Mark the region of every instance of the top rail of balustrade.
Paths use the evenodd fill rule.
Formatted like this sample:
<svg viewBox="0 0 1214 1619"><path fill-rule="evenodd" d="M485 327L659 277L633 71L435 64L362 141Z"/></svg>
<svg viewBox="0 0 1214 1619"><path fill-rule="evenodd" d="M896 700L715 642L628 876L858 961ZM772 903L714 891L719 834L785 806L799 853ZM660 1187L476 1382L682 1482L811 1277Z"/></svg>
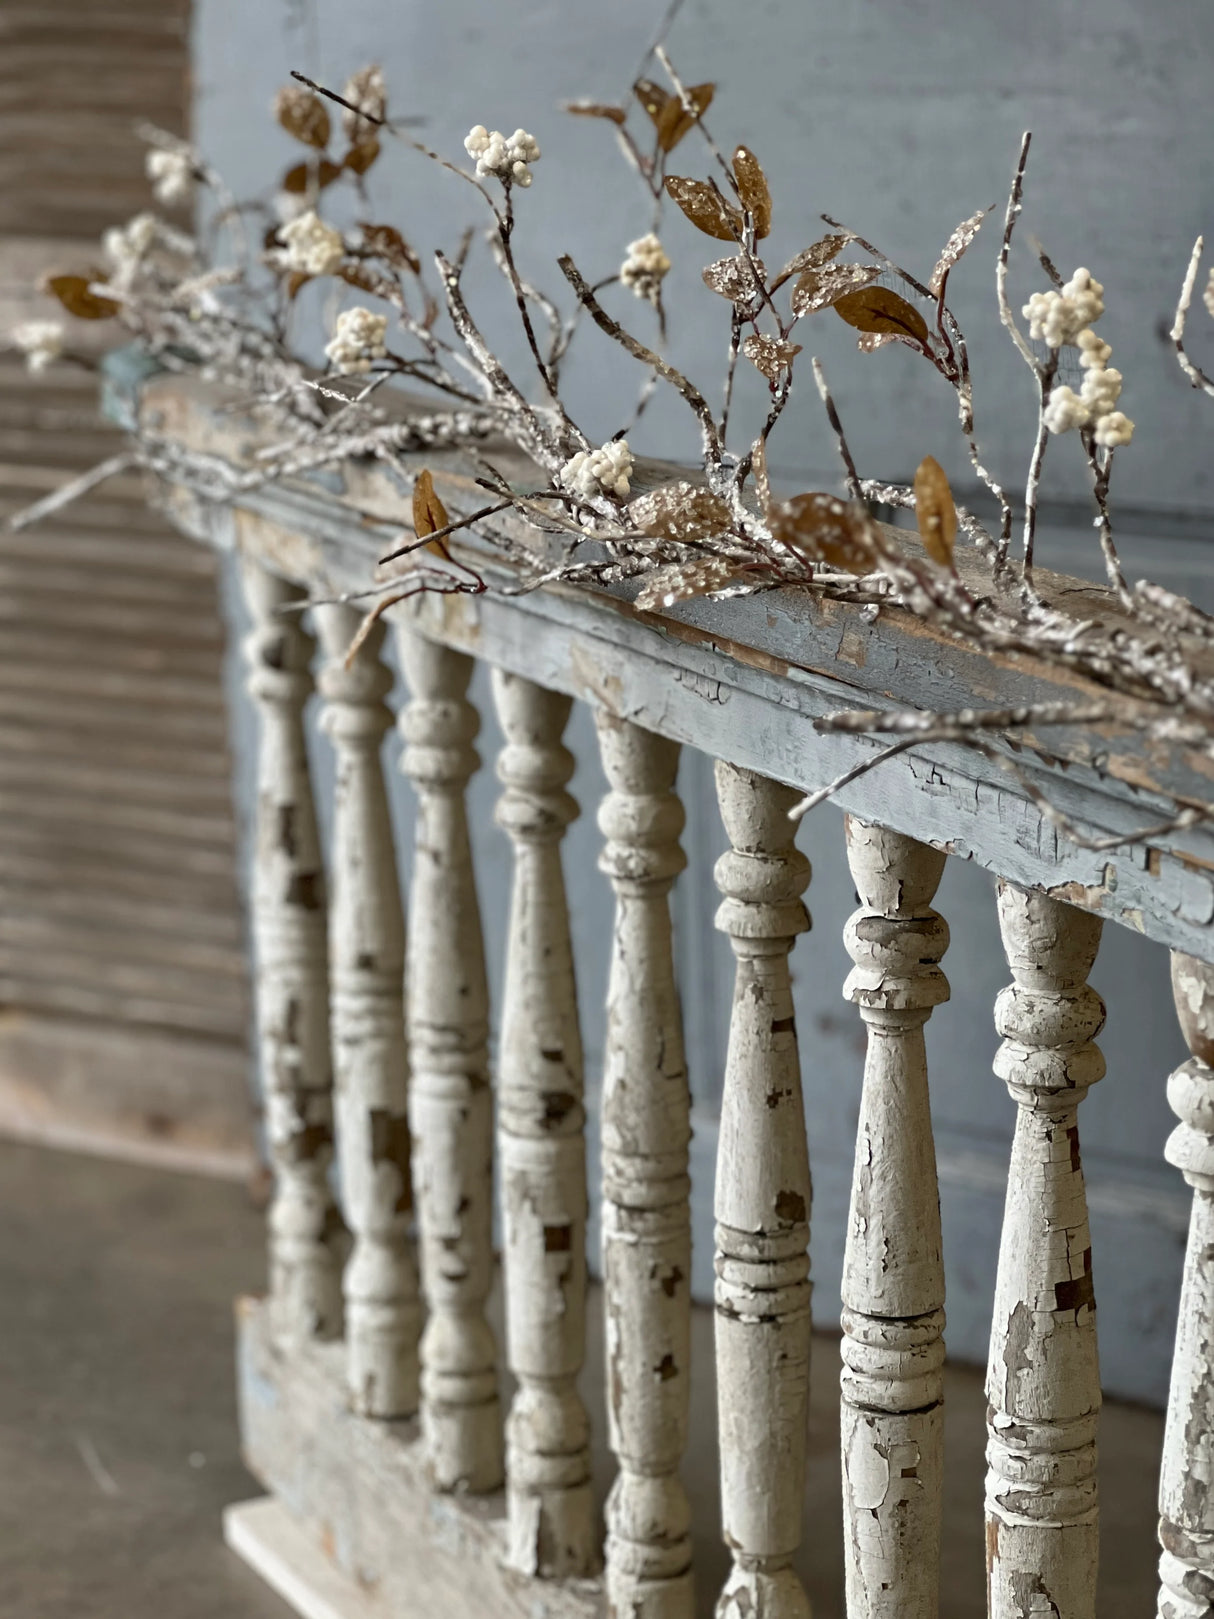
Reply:
<svg viewBox="0 0 1214 1619"><path fill-rule="evenodd" d="M813 720L841 708L906 706L942 711L1100 696L1098 687L1022 656L991 657L957 645L900 610L884 609L872 623L861 609L790 588L724 601L690 600L657 614L633 608L634 586L595 588L552 585L526 595L420 596L392 611L409 615L426 634L713 755L807 790L822 786L881 745L863 736L819 734ZM1207 960L1214 960L1214 831L1206 826L1106 852L1085 851L1063 835L998 761L958 744L932 744L883 763L837 794L840 806ZM377 559L409 520L409 469L428 466L448 507L461 512L486 503L466 453L431 449L398 457L405 476L380 461L348 463L242 490L226 501L214 500L215 481L185 473L162 490L167 512L184 531L219 547L240 549L321 594L367 587ZM1094 835L1124 833L1167 819L1177 803L1209 802L1214 764L1192 751L1103 727L1070 727L1000 747L1050 802ZM144 387L137 406L146 429L240 470L256 466L256 452L282 435L233 407L233 395L193 379L158 377ZM1107 592L1079 581L1054 578L1050 594L1066 589L1079 616L1108 618L1116 613ZM471 539L452 549L474 558L492 587L510 586L512 568ZM521 488L533 483L517 451L494 444L484 451ZM633 486L639 488L671 475L671 469L647 468Z"/></svg>

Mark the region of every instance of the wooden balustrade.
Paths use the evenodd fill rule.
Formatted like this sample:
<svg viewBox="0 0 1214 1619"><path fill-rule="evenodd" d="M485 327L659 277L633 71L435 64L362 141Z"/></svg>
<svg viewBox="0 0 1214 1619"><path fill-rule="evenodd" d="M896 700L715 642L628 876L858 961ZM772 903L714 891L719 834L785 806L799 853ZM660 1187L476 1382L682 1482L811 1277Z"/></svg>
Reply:
<svg viewBox="0 0 1214 1619"><path fill-rule="evenodd" d="M409 1024L421 1252L428 1319L422 1344L422 1419L431 1468L438 1488L483 1493L501 1485L504 1467L495 1339L485 1314L493 1273L492 1234L493 1113L488 1060L488 997L480 917L465 809L466 784L480 761L473 746L480 720L466 696L473 660L401 627L397 645L413 699L402 712L403 769L416 791L418 819L412 879Z"/></svg>
<svg viewBox="0 0 1214 1619"><path fill-rule="evenodd" d="M690 1505L677 1472L687 1440L690 1405L690 1309L691 1231L688 1166L689 1098L668 900L671 884L686 862L678 842L684 811L673 790L679 746L607 713L598 714L598 731L604 767L612 788L598 815L606 846L600 863L614 884L616 911L607 1004L608 1028L602 1106L603 1154L603 1257L608 1409L611 1445L620 1469L607 1504L606 1578L609 1612L621 1619L693 1619L693 1594Z"/></svg>
<svg viewBox="0 0 1214 1619"><path fill-rule="evenodd" d="M807 1619L810 1601L800 1575L810 1366L809 1164L790 971L809 873L787 814L799 793L854 763L866 742L816 734L808 721L867 686L873 701L920 701L910 632L836 602L828 614L773 592L746 603L681 603L661 624L632 610L623 588L412 603L397 609L397 643L410 695L400 714L404 772L416 799L407 953L379 747L391 720L379 629L346 668L354 609L321 607L323 718L337 761L328 906L303 733L313 645L296 609L303 595L360 585L370 542L316 485L251 494L234 520L249 614L248 686L260 719L252 905L258 1037L274 1195L269 1214L269 1299L241 1307L242 1421L249 1462L303 1524L291 1578L323 1543L377 1617L410 1610L521 1619L693 1619L712 1598L694 1566L697 1531L680 1474L691 1418L689 1099L670 912L684 815L674 786L681 745L712 755L728 848L715 869L737 972L720 1112L715 1195L715 1435L729 1568L717 1619ZM1192 1212L1160 1487L1160 1619L1214 1619L1214 964L1214 832L1199 827L1142 850L1070 851L1035 799L990 762L930 748L931 791L912 753L845 789L846 850L859 902L845 935L866 1049L843 1269L841 1428L847 1619L936 1619L941 1558L944 1282L925 1034L932 1011L946 999L947 926L932 905L950 846L999 875L998 915L1013 981L997 1000L997 1072L1017 1104L989 1354L986 1504L990 1619L1094 1619L1097 1557L1096 1432L1100 1406L1092 1258L1077 1120L1078 1104L1101 1073L1102 1000L1088 984L1105 918L1133 925L1171 946L1177 1008L1192 1056L1168 1081L1178 1123L1167 1154L1192 1187ZM607 1003L602 1099L605 1434L615 1472L599 1499L591 1478L591 1420L578 1387L586 1349L587 1201L582 1054L562 858L573 760L561 740L574 696L593 706L609 791L598 813L615 913ZM475 657L489 663L501 731L500 858L514 862L496 1066L467 809L480 718L467 694ZM1042 762L1039 771L1079 820L1117 830L1142 819L1131 788ZM504 1423L490 1308L496 1173L511 1406ZM345 1239L330 1186L335 1095L340 1196L353 1246L341 1289ZM954 707L982 698L987 671L957 665ZM847 686L832 675L841 619L850 638ZM229 544L211 504L188 520ZM479 558L494 585L512 582L506 563ZM424 1325L411 1249L415 1213ZM819 974L834 956L804 952Z"/></svg>
<svg viewBox="0 0 1214 1619"><path fill-rule="evenodd" d="M248 689L259 716L251 909L256 970L255 1009L267 1148L274 1175L274 1192L269 1214L269 1297L275 1333L282 1340L335 1336L341 1328L341 1289L336 1239L340 1226L328 1179L333 1147L332 1077L326 956L325 885L303 727L303 707L313 687L309 669L313 645L296 616L279 612L298 603L301 592L249 558L240 572L252 628L243 645L249 670Z"/></svg>
<svg viewBox="0 0 1214 1619"><path fill-rule="evenodd" d="M499 1146L509 1367L520 1384L507 1423L508 1556L513 1566L525 1573L553 1577L587 1574L599 1561L590 1470L589 1421L576 1384L584 1360L587 1200L581 1039L560 844L566 827L579 811L565 788L574 760L561 741L571 701L520 677L494 670L494 697L506 744L497 766L504 790L496 816L513 843L515 864L503 1002L499 1094Z"/></svg>
<svg viewBox="0 0 1214 1619"><path fill-rule="evenodd" d="M945 865L945 855L904 836L849 818L846 833L849 862L861 905L848 923L845 939L855 965L844 991L859 1007L869 1033L843 1271L842 1445L848 1615L853 1619L934 1619L938 1605L943 1469L944 1272L934 1146L923 1030L933 1008L948 998L949 987L938 964L948 944L948 927L930 905Z"/></svg>
<svg viewBox="0 0 1214 1619"><path fill-rule="evenodd" d="M996 1025L1003 1038L994 1066L1018 1105L994 1304L988 1373L987 1526L988 1603L991 1619L1021 1619L1035 1608L1063 1619L1088 1619L1095 1611L1097 1544L1096 1433L1100 1404L1091 1246L1077 1122L1077 1103L1104 1072L1104 1059L1093 1039L1104 1023L1104 1004L1086 982L1100 944L1101 920L1043 895L1000 882L998 900L1000 927L1014 982L996 1001Z"/></svg>
<svg viewBox="0 0 1214 1619"><path fill-rule="evenodd" d="M418 1404L418 1287L409 1226L413 1206L403 999L404 927L395 854L380 753L392 717L384 701L393 677L380 658L384 627L374 626L361 657L347 666L346 652L362 616L354 609L334 604L317 609L317 626L327 658L317 685L325 701L322 723L336 750L329 923L329 970L335 1104L342 1203L354 1245L343 1277L349 1390L354 1410L385 1419L413 1414Z"/></svg>
<svg viewBox="0 0 1214 1619"><path fill-rule="evenodd" d="M1214 1613L1214 966L1177 951L1172 955L1172 978L1176 1009L1192 1058L1171 1074L1167 1096L1180 1121L1167 1143L1166 1156L1194 1190L1180 1304L1159 1491L1160 1582L1159 1619L1209 1619Z"/></svg>
<svg viewBox="0 0 1214 1619"><path fill-rule="evenodd" d="M723 896L716 923L729 937L738 962L721 1111L716 1187L716 1352L723 1531L734 1565L718 1605L718 1619L809 1619L809 1601L791 1562L801 1539L809 1391L810 1337L809 1225L810 1175L788 957L794 938L810 926L800 897L810 879L809 862L793 847L794 829L787 816L798 794L748 771L717 763L717 798L732 848L717 863L715 877Z"/></svg>

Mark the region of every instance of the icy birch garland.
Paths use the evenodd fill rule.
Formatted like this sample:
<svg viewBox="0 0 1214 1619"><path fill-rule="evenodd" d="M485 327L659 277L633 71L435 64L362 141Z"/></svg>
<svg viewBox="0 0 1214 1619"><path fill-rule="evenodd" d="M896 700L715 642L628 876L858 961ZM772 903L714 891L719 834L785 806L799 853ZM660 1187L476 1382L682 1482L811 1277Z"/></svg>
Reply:
<svg viewBox="0 0 1214 1619"><path fill-rule="evenodd" d="M695 595L730 596L791 584L879 611L898 605L958 642L988 653L1027 653L1045 667L1078 673L1108 694L1106 704L1083 703L1083 723L1116 725L1211 755L1214 683L1198 663L1214 639L1214 618L1144 580L1128 587L1115 548L1108 496L1116 453L1133 439L1110 343L1095 325L1105 315L1104 286L1082 265L1065 280L1039 249L1044 286L1015 313L1008 290L1010 251L1022 204L1029 137L1025 135L1008 200L995 271L999 316L1038 384L1039 405L1020 509L1020 555L1012 555L1017 506L987 465L976 428L967 342L947 299L950 276L984 224L985 209L960 222L925 279L826 214L827 231L775 272L759 256L776 208L761 162L745 145L725 154L706 127L715 86L683 84L660 42L653 51L667 84L639 78L621 104L569 103L568 112L609 124L638 179L651 228L626 239L615 271L592 280L568 253L557 262L567 284L560 298L531 283L520 271L515 242L527 219L523 195L544 172L540 140L522 127L507 135L474 123L463 145L471 168L424 146L387 113L387 89L377 66L354 75L340 94L296 75L275 101L276 119L302 148L271 201L236 203L201 155L179 139L148 128L148 175L157 201L172 207L201 191L213 200L211 223L197 241L149 212L104 235L101 267L46 283L74 317L116 320L163 366L237 385L283 435L240 471L141 429L128 455L17 516L23 526L113 472L138 464L224 500L271 480L351 459L375 457L409 480L400 452L440 446L472 450L488 499L452 516L431 498L368 585L372 616L417 590L475 594L488 588L469 551L447 541L470 528L515 565L521 590L551 581L637 585L636 607L653 612ZM995 527L955 502L938 459L926 453L910 486L861 476L819 362L808 362L844 467L845 496L815 491L776 500L766 478L767 447L789 403L812 321L831 309L857 332L862 354L900 343L929 363L956 398L959 429L975 481L999 510ZM369 214L368 176L390 141L424 156L475 193L510 314L525 336L529 376L511 375L464 292L473 228L452 254L434 254L435 281L397 227L367 219L345 230L328 218L330 195L351 187ZM1086 621L1040 592L1033 565L1042 465L1054 438L1075 440L1089 474L1104 565L1121 617ZM664 359L667 275L690 224L724 253L701 271L704 285L728 326L723 401ZM636 361L644 378L632 420L598 443L571 416L561 388L570 341L585 317ZM696 421L703 453L694 474L637 497L632 490L638 423L655 387L677 392ZM990 749L990 737L1076 722L1076 704L892 718L907 726L894 751L943 738ZM297 294L314 281L339 294L325 351L329 373L319 377L301 361L294 331ZM11 340L37 372L59 361L93 363L70 349L61 323L39 320L17 327ZM1183 336L1203 250L1197 241L1172 332L1179 362L1194 386L1214 395L1214 385L1187 355ZM490 437L505 436L536 463L533 488L511 483L483 452ZM743 427L734 406L736 370L745 363L767 383L765 418ZM394 420L374 396L391 379L403 379L434 401L430 412ZM873 522L874 502L915 511L919 544ZM708 178L669 172L673 152L701 141ZM891 716L829 715L821 726L879 732ZM1211 814L1204 801L1133 837L1186 827ZM546 562L519 539L518 517L550 540ZM647 342L612 310L628 306L655 331ZM974 548L979 572L956 567L957 544ZM1202 300L1214 317L1214 281Z"/></svg>

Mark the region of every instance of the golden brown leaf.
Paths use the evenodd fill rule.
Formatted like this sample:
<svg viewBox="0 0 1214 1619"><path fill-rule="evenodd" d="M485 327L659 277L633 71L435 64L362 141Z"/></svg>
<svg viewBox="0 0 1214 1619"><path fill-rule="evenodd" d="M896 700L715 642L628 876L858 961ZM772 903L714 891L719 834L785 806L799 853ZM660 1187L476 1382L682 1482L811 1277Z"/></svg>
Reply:
<svg viewBox="0 0 1214 1619"><path fill-rule="evenodd" d="M293 166L284 174L281 184L283 191L297 195L305 193L313 183L321 190L333 183L342 173L341 166L324 157L318 162L305 161Z"/></svg>
<svg viewBox="0 0 1214 1619"><path fill-rule="evenodd" d="M371 136L350 147L344 157L342 167L359 176L366 174L380 154L381 148L378 139Z"/></svg>
<svg viewBox="0 0 1214 1619"><path fill-rule="evenodd" d="M633 92L656 127L659 125L662 115L672 98L665 89L648 79L642 78L633 84Z"/></svg>
<svg viewBox="0 0 1214 1619"><path fill-rule="evenodd" d="M772 384L777 383L782 373L791 365L795 355L801 352L801 345L766 335L752 335L746 337L742 345L743 353Z"/></svg>
<svg viewBox="0 0 1214 1619"><path fill-rule="evenodd" d="M851 239L850 235L837 233L824 236L796 255L785 265L777 278L776 285L780 285L793 276L805 270L821 268L838 255Z"/></svg>
<svg viewBox="0 0 1214 1619"><path fill-rule="evenodd" d="M280 90L275 100L275 113L280 126L294 138L317 150L325 150L329 141L331 129L329 114L324 102L316 95L300 86L290 85Z"/></svg>
<svg viewBox="0 0 1214 1619"><path fill-rule="evenodd" d="M563 110L574 115L584 117L606 119L618 125L623 125L626 121L626 113L624 109L614 105L595 103L585 101L565 102Z"/></svg>
<svg viewBox="0 0 1214 1619"><path fill-rule="evenodd" d="M415 274L420 273L420 258L395 227L361 222L360 227L364 248L396 269L409 269Z"/></svg>
<svg viewBox="0 0 1214 1619"><path fill-rule="evenodd" d="M418 538L422 538L448 526L450 519L442 502L435 491L431 472L425 468L415 479L412 502L412 512L414 529ZM450 560L445 540L432 541L425 549Z"/></svg>
<svg viewBox="0 0 1214 1619"><path fill-rule="evenodd" d="M737 304L750 304L760 291L756 275L765 277L766 271L762 261L738 255L721 259L706 267L702 272L702 279L709 288Z"/></svg>
<svg viewBox="0 0 1214 1619"><path fill-rule="evenodd" d="M705 234L720 240L736 242L741 239L743 224L741 213L726 202L719 192L707 182L676 176L666 176L665 187L668 194L692 223Z"/></svg>
<svg viewBox="0 0 1214 1619"><path fill-rule="evenodd" d="M661 151L668 153L678 145L712 103L716 85L709 83L688 87L687 96L694 110L689 112L680 96L674 94L669 97L656 120L658 144Z"/></svg>
<svg viewBox="0 0 1214 1619"><path fill-rule="evenodd" d="M934 457L926 456L918 466L914 480L917 525L927 554L943 567L952 568L957 522L955 506L946 474Z"/></svg>
<svg viewBox="0 0 1214 1619"><path fill-rule="evenodd" d="M772 536L808 561L822 561L859 576L873 572L879 564L872 541L870 521L863 505L857 502L846 502L828 493L812 492L773 505L767 515Z"/></svg>
<svg viewBox="0 0 1214 1619"><path fill-rule="evenodd" d="M832 302L837 314L850 325L865 333L887 333L925 343L928 336L928 328L922 315L901 296L887 287L875 285L847 294Z"/></svg>
<svg viewBox="0 0 1214 1619"><path fill-rule="evenodd" d="M809 268L802 272L792 292L791 305L795 314L803 316L833 304L840 298L870 286L881 273L879 266L858 264L827 265L820 268Z"/></svg>
<svg viewBox="0 0 1214 1619"><path fill-rule="evenodd" d="M753 218L756 237L763 238L769 234L772 220L772 200L767 180L759 161L747 147L740 145L734 150L733 161L734 173L741 201Z"/></svg>
<svg viewBox="0 0 1214 1619"><path fill-rule="evenodd" d="M89 320L97 320L111 317L118 313L120 307L119 303L91 291L90 286L95 281L104 281L104 275L99 272L94 275L65 274L49 277L44 283L46 290L56 298L67 312L77 318Z"/></svg>
<svg viewBox="0 0 1214 1619"><path fill-rule="evenodd" d="M294 271L288 277L285 283L285 289L288 300L293 302L304 285L314 278L306 272L300 271Z"/></svg>
<svg viewBox="0 0 1214 1619"><path fill-rule="evenodd" d="M387 277L368 266L346 260L335 272L337 276L349 284L372 295L400 305L401 299L398 287Z"/></svg>
<svg viewBox="0 0 1214 1619"><path fill-rule="evenodd" d="M960 224L951 234L934 269L929 287L933 294L938 294L947 274L965 252L976 236L988 210L981 210Z"/></svg>
<svg viewBox="0 0 1214 1619"><path fill-rule="evenodd" d="M678 601L718 591L744 574L737 565L722 557L708 557L694 562L672 564L658 568L647 575L635 599L635 606L642 611L650 611L673 605Z"/></svg>
<svg viewBox="0 0 1214 1619"><path fill-rule="evenodd" d="M898 334L887 332L878 333L862 332L857 339L857 347L861 353L870 353L899 340Z"/></svg>
<svg viewBox="0 0 1214 1619"><path fill-rule="evenodd" d="M725 532L731 527L732 518L728 503L708 489L680 480L638 497L628 507L630 520L644 533L653 537L681 543Z"/></svg>

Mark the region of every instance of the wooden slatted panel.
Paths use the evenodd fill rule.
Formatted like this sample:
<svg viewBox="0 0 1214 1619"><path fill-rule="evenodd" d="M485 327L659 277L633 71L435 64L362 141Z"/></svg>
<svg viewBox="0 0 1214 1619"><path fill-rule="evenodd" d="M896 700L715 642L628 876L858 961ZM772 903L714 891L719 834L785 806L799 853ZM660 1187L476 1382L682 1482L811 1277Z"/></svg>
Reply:
<svg viewBox="0 0 1214 1619"><path fill-rule="evenodd" d="M140 145L131 127L142 118L175 131L184 130L187 98L189 4L181 0L0 0L0 233L85 239L149 205Z"/></svg>
<svg viewBox="0 0 1214 1619"><path fill-rule="evenodd" d="M237 894L216 560L173 534L147 506L139 476L121 476L29 531L0 537L0 1130L233 1167L249 1163L245 950ZM97 262L100 232L151 204L135 122L186 128L189 0L0 0L0 334L21 319L58 312L34 291L45 271L81 269ZM96 374L64 364L32 379L13 354L0 354L0 521L118 448L118 434L99 417ZM110 325L73 322L71 347L94 355L115 339Z"/></svg>

